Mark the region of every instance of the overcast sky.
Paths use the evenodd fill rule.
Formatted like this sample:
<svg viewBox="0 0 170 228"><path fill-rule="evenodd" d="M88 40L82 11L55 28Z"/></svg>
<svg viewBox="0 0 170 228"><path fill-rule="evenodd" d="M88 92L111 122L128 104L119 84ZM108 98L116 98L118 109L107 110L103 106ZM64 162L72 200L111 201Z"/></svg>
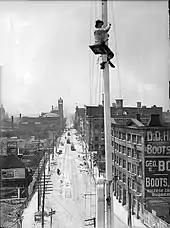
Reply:
<svg viewBox="0 0 170 228"><path fill-rule="evenodd" d="M64 98L64 107L67 112L73 112L77 102L78 106L97 104L101 100L99 95L102 91L101 77L97 61L97 57L92 54L88 46L93 40L93 32L95 20L100 18L100 1L93 3L89 1L49 1L25 2L19 1L17 2L0 2L0 62L3 63L1 78L1 102L10 114L17 114L30 115L39 113L43 111L49 111L52 105L56 106L59 97ZM168 13L166 1L118 1L114 2L108 2L109 14L109 20L112 25L109 44L111 49L116 52L115 41L117 45L117 51L116 56L113 61L117 69L110 69L110 83L111 103L116 98L124 97L124 105L130 105L135 106L137 101L141 101L145 105L150 106L154 104L168 108L168 86L169 76L168 58L169 52L168 29ZM93 76L93 80L90 79L90 72L93 72Z"/></svg>

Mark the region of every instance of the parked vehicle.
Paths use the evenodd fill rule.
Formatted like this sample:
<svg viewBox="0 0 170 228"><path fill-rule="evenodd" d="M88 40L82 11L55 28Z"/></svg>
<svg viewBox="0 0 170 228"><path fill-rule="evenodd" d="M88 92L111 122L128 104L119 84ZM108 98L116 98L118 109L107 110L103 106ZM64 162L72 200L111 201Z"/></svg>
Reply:
<svg viewBox="0 0 170 228"><path fill-rule="evenodd" d="M71 150L74 151L75 151L75 148L73 143L71 146Z"/></svg>

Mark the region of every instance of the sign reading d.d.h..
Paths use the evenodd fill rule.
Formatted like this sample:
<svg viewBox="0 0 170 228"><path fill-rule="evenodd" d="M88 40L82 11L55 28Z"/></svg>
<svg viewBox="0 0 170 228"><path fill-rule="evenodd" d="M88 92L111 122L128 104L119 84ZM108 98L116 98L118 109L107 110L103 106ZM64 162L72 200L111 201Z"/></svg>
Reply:
<svg viewBox="0 0 170 228"><path fill-rule="evenodd" d="M158 197L156 196L165 197L169 197L170 195L170 129L166 130L165 128L163 129L157 130L153 129L149 129L146 134L145 155L145 165L144 163L145 171L145 197Z"/></svg>

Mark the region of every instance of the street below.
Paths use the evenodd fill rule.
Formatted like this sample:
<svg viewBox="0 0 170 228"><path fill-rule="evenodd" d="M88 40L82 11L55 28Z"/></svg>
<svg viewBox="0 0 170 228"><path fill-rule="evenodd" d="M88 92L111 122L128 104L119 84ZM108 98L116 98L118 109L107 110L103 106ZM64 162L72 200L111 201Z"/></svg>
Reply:
<svg viewBox="0 0 170 228"><path fill-rule="evenodd" d="M56 152L53 160L51 155L50 170L49 172L48 168L49 164L47 162L46 169L46 177L50 177L47 182L50 183L50 188L46 187L45 204L45 223L44 227L47 228L55 227L56 228L77 228L94 227L93 219L96 213L96 190L95 182L94 178L89 171L88 166L85 159L85 155L83 151L82 144L75 134L75 130L72 130L69 137L66 132L61 138L59 147ZM37 191L31 201L28 207L24 210L23 228L38 228L42 227L41 221L35 223L34 216L35 212L37 212ZM114 210L115 214L114 219L114 228L127 228L127 212L122 206L115 198L114 201ZM134 217L132 218L133 228L138 227L139 228L146 227L139 221ZM55 212L52 216L52 221L49 215L51 210ZM97 178L98 173L96 167L95 169L94 176ZM57 151L62 149L62 153L58 156ZM74 144L75 150L71 150L71 145ZM70 139L70 144L66 143L68 138ZM99 213L102 213L102 208L98 208L100 209ZM59 168L60 173L56 172ZM42 178L43 181L43 175Z"/></svg>

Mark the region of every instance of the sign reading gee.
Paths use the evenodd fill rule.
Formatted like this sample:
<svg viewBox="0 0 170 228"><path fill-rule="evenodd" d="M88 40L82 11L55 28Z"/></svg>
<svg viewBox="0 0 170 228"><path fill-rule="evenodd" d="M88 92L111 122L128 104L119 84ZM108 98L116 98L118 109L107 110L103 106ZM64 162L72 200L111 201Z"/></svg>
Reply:
<svg viewBox="0 0 170 228"><path fill-rule="evenodd" d="M151 129L151 130L147 131L146 137L145 154L145 165L144 163L145 171L145 197L153 197L157 196L166 197L170 196L170 130L161 129L160 131Z"/></svg>

